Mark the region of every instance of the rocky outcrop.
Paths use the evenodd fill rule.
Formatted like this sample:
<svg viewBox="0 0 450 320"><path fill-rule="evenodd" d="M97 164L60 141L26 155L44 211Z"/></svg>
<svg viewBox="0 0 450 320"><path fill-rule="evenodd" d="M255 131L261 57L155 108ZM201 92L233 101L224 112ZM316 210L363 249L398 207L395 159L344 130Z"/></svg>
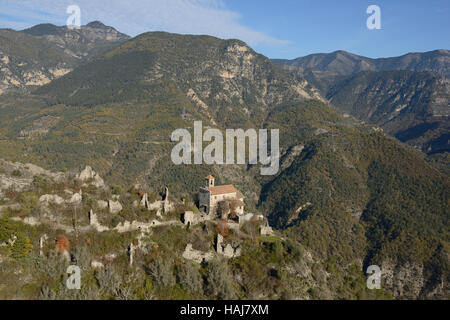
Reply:
<svg viewBox="0 0 450 320"><path fill-rule="evenodd" d="M74 193L70 199L68 200L67 201L68 204L73 205L77 205L81 204L82 200L82 191L81 189L78 193Z"/></svg>
<svg viewBox="0 0 450 320"><path fill-rule="evenodd" d="M48 84L53 80L63 76L70 72L77 66L84 62L94 55L101 53L130 38L111 27L106 26L99 22L93 22L78 29L70 29L65 26L58 27L50 24L41 24L22 31L16 31L9 29L0 29L0 94L12 89L27 89Z"/></svg>
<svg viewBox="0 0 450 320"><path fill-rule="evenodd" d="M134 258L136 249L135 245L132 243L131 243L128 248L129 262L130 267L132 267L134 262Z"/></svg>
<svg viewBox="0 0 450 320"><path fill-rule="evenodd" d="M65 203L65 200L61 197L57 195L53 195L47 194L46 195L42 195L39 199L39 203L43 205L61 205Z"/></svg>
<svg viewBox="0 0 450 320"><path fill-rule="evenodd" d="M89 166L85 166L87 167L79 174L77 178L81 181L85 183L85 185L90 184L91 184L98 188L105 188L106 186L103 179Z"/></svg>
<svg viewBox="0 0 450 320"><path fill-rule="evenodd" d="M0 195L2 190L6 190L11 189L20 192L24 190L31 185L33 181L35 176L43 176L56 182L63 182L66 178L66 174L59 172L55 173L35 165L29 163L25 164L14 162L6 161L0 158Z"/></svg>
<svg viewBox="0 0 450 320"><path fill-rule="evenodd" d="M411 299L417 299L419 296L424 285L423 265L415 265L408 263L400 266L389 260L385 260L381 266L382 276L382 288L389 290L396 297Z"/></svg>
<svg viewBox="0 0 450 320"><path fill-rule="evenodd" d="M94 269L100 269L104 268L104 264L101 262L96 260L92 260L91 263L91 268Z"/></svg>

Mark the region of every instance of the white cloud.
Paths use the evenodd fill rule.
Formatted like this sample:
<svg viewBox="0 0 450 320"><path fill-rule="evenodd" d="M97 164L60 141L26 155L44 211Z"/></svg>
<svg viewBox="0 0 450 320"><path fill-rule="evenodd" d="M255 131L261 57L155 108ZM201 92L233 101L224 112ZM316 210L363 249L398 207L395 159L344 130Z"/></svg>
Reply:
<svg viewBox="0 0 450 320"><path fill-rule="evenodd" d="M83 24L96 20L100 21L132 36L149 31L164 31L187 34L207 34L223 38L238 38L253 46L263 45L276 46L287 44L289 41L280 40L258 31L250 29L241 23L241 14L226 9L223 0L95 0L3 0L2 9L2 14L10 18L0 18L0 23L3 25L17 18L20 22L29 21L29 26L44 22L52 23L60 25L64 24L67 18L66 9L69 5L78 5L81 9L81 19Z"/></svg>

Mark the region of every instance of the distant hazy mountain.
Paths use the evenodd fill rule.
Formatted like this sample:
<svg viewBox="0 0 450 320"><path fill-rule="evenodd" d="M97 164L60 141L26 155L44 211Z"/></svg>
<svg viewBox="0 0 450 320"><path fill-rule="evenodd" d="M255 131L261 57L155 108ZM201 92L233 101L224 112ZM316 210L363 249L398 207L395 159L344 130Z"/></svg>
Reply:
<svg viewBox="0 0 450 320"><path fill-rule="evenodd" d="M373 59L357 55L344 51L337 51L327 54L322 53L318 54L313 54L292 60L283 60L279 59L274 61L292 71L303 73L309 69L329 72L341 75L347 75L361 71L377 71L400 70L423 71L430 71L438 75L448 77L450 76L450 50L436 50L423 53L409 53L399 57Z"/></svg>
<svg viewBox="0 0 450 320"><path fill-rule="evenodd" d="M326 96L333 105L344 111L370 123L375 124L400 140L415 146L430 154L450 152L450 127L449 122L450 110L449 106L450 96L450 79L436 76L429 72L395 71L389 71L377 72L367 71L336 79L335 83L326 91Z"/></svg>
<svg viewBox="0 0 450 320"><path fill-rule="evenodd" d="M105 51L129 38L125 35L118 32L113 28L105 26L99 22L93 22L78 29L71 30L64 26L60 27L50 24L43 24L21 31L16 31L9 29L0 29L0 94L9 89L24 89L45 84L69 72L78 65L85 62L91 57Z"/></svg>
<svg viewBox="0 0 450 320"><path fill-rule="evenodd" d="M319 90L334 106L343 111L369 123L379 126L395 137L416 147L429 154L436 154L450 151L450 125L449 120L450 82L447 77L450 73L450 52L446 50L438 50L424 53L412 53L399 57L392 58L372 59L341 51L337 51L329 54L315 54L293 60L274 60L280 65L305 79Z"/></svg>
<svg viewBox="0 0 450 320"><path fill-rule="evenodd" d="M109 49L115 45L131 38L111 27L105 25L99 21L95 21L83 26L78 29L70 29L65 26L59 27L49 24L45 24L37 25L31 28L23 30L22 32L33 36L40 37L41 41L45 39L47 41L54 44L63 49L65 53L72 56L77 59L85 59Z"/></svg>

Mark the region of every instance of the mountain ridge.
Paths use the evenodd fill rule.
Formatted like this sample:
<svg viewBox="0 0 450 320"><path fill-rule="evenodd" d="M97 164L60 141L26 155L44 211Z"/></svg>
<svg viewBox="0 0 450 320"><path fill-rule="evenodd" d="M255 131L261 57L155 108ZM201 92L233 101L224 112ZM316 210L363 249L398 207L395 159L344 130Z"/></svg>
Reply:
<svg viewBox="0 0 450 320"><path fill-rule="evenodd" d="M0 29L0 94L9 90L24 90L43 85L70 72L77 66L86 62L91 58L130 38L111 27L107 27L99 22L94 22L80 28L72 30L65 26L56 26L52 24L42 24L20 31L9 29Z"/></svg>
<svg viewBox="0 0 450 320"><path fill-rule="evenodd" d="M337 73L341 75L347 75L361 71L379 71L400 70L423 71L430 71L438 75L448 77L450 76L450 67L448 67L450 60L450 51L445 49L438 49L433 51L423 52L412 52L397 57L377 58L370 58L339 50L329 53L324 53L312 54L294 59L290 60L286 59L273 59L273 61L295 72L302 73L309 69L331 72Z"/></svg>
<svg viewBox="0 0 450 320"><path fill-rule="evenodd" d="M304 78L321 92L331 104L341 111L351 115L363 121L379 126L400 140L409 144L438 159L437 165L446 171L447 162L446 155L450 150L449 133L450 129L449 116L449 97L450 87L448 79L450 62L450 51L442 49L421 53L410 53L397 57L372 59L352 54L341 50L328 54L315 54L288 61L283 59L273 61L293 73Z"/></svg>

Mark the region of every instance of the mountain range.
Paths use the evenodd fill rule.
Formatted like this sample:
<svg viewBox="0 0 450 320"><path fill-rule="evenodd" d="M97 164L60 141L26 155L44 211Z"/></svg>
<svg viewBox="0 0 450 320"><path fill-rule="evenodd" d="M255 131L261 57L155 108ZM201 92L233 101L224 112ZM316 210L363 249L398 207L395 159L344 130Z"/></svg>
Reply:
<svg viewBox="0 0 450 320"><path fill-rule="evenodd" d="M382 266L385 274L384 288L399 298L440 298L449 296L449 255L448 204L450 185L447 157L448 151L449 51L441 50L389 59L370 59L343 52L314 55L290 61L269 59L257 53L241 40L224 40L213 37L151 32L130 38L95 21L77 31L50 25L41 25L22 31L0 30L3 92L0 98L0 157L69 172L90 165L118 190L134 185L156 191L168 186L173 193L193 199L207 174L215 174L219 183L232 183L245 194L247 208L265 214L273 226L291 240L308 248L325 264L331 263L343 273L351 264L363 269L373 264ZM169 158L174 144L170 139L171 132L179 128L193 129L193 120L202 120L205 127L213 127L223 131L229 128L263 128L280 130L281 170L276 176L261 177L257 165L175 166ZM330 284L328 298L343 298ZM431 156L439 154L436 167Z"/></svg>
<svg viewBox="0 0 450 320"><path fill-rule="evenodd" d="M60 27L49 24L43 24L21 31L17 31L10 29L0 29L0 93L10 89L23 89L36 87L48 83L52 80L66 74L95 55L105 51L130 38L123 34L97 21L77 29L70 29L66 26Z"/></svg>
<svg viewBox="0 0 450 320"><path fill-rule="evenodd" d="M449 73L450 52L446 50L436 50L431 52L421 53L410 53L400 57L373 59L355 55L344 51L338 51L328 54L315 54L292 60L274 60L275 63L305 79L319 90L322 95L338 110L381 128L401 141L409 144L438 159L441 168L448 167L446 156L450 150L449 99L450 88L448 79Z"/></svg>

